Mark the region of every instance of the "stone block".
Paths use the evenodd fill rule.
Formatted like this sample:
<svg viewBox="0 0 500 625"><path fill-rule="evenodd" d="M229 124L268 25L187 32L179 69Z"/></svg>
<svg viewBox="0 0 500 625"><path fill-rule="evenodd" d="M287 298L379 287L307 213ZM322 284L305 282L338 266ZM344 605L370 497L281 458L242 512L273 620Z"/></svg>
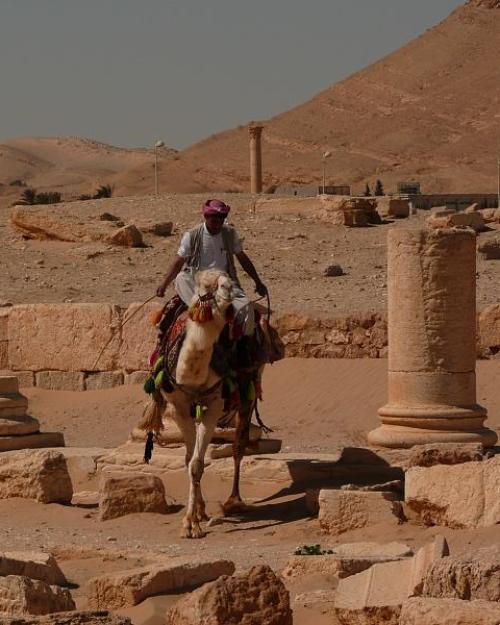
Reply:
<svg viewBox="0 0 500 625"><path fill-rule="evenodd" d="M10 313L12 309L11 307L0 307L0 342L7 341L8 339L8 322Z"/></svg>
<svg viewBox="0 0 500 625"><path fill-rule="evenodd" d="M157 339L157 330L151 321L151 316L161 307L155 302L151 302L140 308L143 305L139 303L132 303L126 310L123 318L122 337L122 341L119 352L118 363L118 367L127 372L131 372L141 370L147 370L149 366L149 357L155 347Z"/></svg>
<svg viewBox="0 0 500 625"><path fill-rule="evenodd" d="M8 350L8 341L0 341L0 369L6 369L9 367Z"/></svg>
<svg viewBox="0 0 500 625"><path fill-rule="evenodd" d="M65 445L63 433L55 432L35 432L37 433L22 435L8 435L0 436L0 452L19 450L62 447Z"/></svg>
<svg viewBox="0 0 500 625"><path fill-rule="evenodd" d="M230 623L273 625L292 625L293 619L289 594L282 582L268 566L256 566L246 573L229 577L224 576L181 599L166 615L166 625L199 625L203 622L212 625L226 625Z"/></svg>
<svg viewBox="0 0 500 625"><path fill-rule="evenodd" d="M398 625L401 606L408 596L408 583L412 565L411 559L397 561L374 565L361 573L340 580L335 596L334 605L334 614L341 625L364 625L370 623L382 623L386 625Z"/></svg>
<svg viewBox="0 0 500 625"><path fill-rule="evenodd" d="M85 374L81 371L40 371L35 374L36 386L43 389L50 390L83 391L85 387Z"/></svg>
<svg viewBox="0 0 500 625"><path fill-rule="evenodd" d="M100 486L99 501L100 521L116 518L134 513L144 512L167 513L168 507L165 496L165 490L162 480L154 475L141 473L109 474L103 475Z"/></svg>
<svg viewBox="0 0 500 625"><path fill-rule="evenodd" d="M5 617L0 616L0 625L132 625L130 618L113 614L106 611L73 611L69 612L61 612L53 613L47 616L27 616Z"/></svg>
<svg viewBox="0 0 500 625"><path fill-rule="evenodd" d="M500 502L496 496L497 486L500 480L500 456L481 462L471 462L455 465L438 465L430 467L413 467L406 472L405 489L405 500L408 507L418 514L422 522L428 525L439 525L456 528L477 527L486 527L500 523Z"/></svg>
<svg viewBox="0 0 500 625"><path fill-rule="evenodd" d="M380 563L401 560L412 556L414 552L406 545L394 542L385 544L363 542L361 543L349 543L336 546L331 550L335 553L315 556L291 556L281 576L288 578L300 576L320 574L325 575L332 575L342 578L357 574L369 568L375 564Z"/></svg>
<svg viewBox="0 0 500 625"><path fill-rule="evenodd" d="M7 417L2 415L2 410L0 410L0 437L7 436L20 436L39 432L39 421L27 415L19 416L11 416Z"/></svg>
<svg viewBox="0 0 500 625"><path fill-rule="evenodd" d="M19 379L15 376L0 375L0 395L7 394L17 394L19 391Z"/></svg>
<svg viewBox="0 0 500 625"><path fill-rule="evenodd" d="M72 498L71 505L73 506L85 508L97 508L99 504L99 491L80 491L74 493Z"/></svg>
<svg viewBox="0 0 500 625"><path fill-rule="evenodd" d="M139 371L134 371L128 374L124 374L124 385L136 384L143 385L149 375L149 371L145 370L141 370Z"/></svg>
<svg viewBox="0 0 500 625"><path fill-rule="evenodd" d="M391 492L346 491L330 489L322 489L319 494L319 523L324 534L337 535L347 531L385 522L390 525L398 525L402 519L401 505L396 494Z"/></svg>
<svg viewBox="0 0 500 625"><path fill-rule="evenodd" d="M393 199L386 196L376 197L377 207L377 211L382 217L397 218L402 218L409 217L410 213L410 205L408 200Z"/></svg>
<svg viewBox="0 0 500 625"><path fill-rule="evenodd" d="M232 575L235 569L234 564L227 560L188 560L182 561L174 560L170 562L166 559L165 563L108 574L90 579L87 584L87 601L90 609L118 609L128 606L136 605L148 597L157 595L174 593L178 591L191 589L216 579L222 575Z"/></svg>
<svg viewBox="0 0 500 625"><path fill-rule="evenodd" d="M409 450L407 468L418 466L423 467L428 467L438 465L449 465L460 464L473 461L482 461L484 457L483 445L477 443L436 443L425 445L416 445Z"/></svg>
<svg viewBox="0 0 500 625"><path fill-rule="evenodd" d="M3 395L0 395L0 418L9 417L22 417L26 415L28 405L28 401L26 397L19 393L7 393Z"/></svg>
<svg viewBox="0 0 500 625"><path fill-rule="evenodd" d="M492 237L485 240L478 241L477 247L477 251L482 255L485 260L496 260L500 259L500 237Z"/></svg>
<svg viewBox="0 0 500 625"><path fill-rule="evenodd" d="M453 599L410 598L402 604L399 625L500 625L500 604L496 602L478 600L474 601L468 601Z"/></svg>
<svg viewBox="0 0 500 625"><path fill-rule="evenodd" d="M423 596L427 597L472 600L480 600L500 602L500 551L497 545L493 547L482 548L468 554L442 558L433 563L429 568L423 582Z"/></svg>
<svg viewBox="0 0 500 625"><path fill-rule="evenodd" d="M91 372L85 374L84 384L85 390L100 390L112 388L123 385L123 381L124 377L122 371L107 371L105 372Z"/></svg>
<svg viewBox="0 0 500 625"><path fill-rule="evenodd" d="M69 591L58 586L51 586L40 580L33 580L28 577L9 575L0 578L0 615L5 616L19 616L25 614L49 614L53 612L74 610L76 607Z"/></svg>
<svg viewBox="0 0 500 625"><path fill-rule="evenodd" d="M17 552L0 552L0 576L15 575L28 577L32 579L40 580L50 585L65 585L67 581L56 560L50 553L23 551Z"/></svg>
<svg viewBox="0 0 500 625"><path fill-rule="evenodd" d="M487 307L480 312L478 317L479 339L479 344L481 348L500 348L500 304L494 304Z"/></svg>
<svg viewBox="0 0 500 625"><path fill-rule="evenodd" d="M479 232L485 229L484 219L480 212L469 213L452 211L452 212L445 211L437 212L426 218L426 227L432 229L445 229L457 227L467 227L471 228L477 232Z"/></svg>
<svg viewBox="0 0 500 625"><path fill-rule="evenodd" d="M57 451L24 449L22 450L5 452L0 455L0 499L18 497L34 499L43 503L70 503L72 496L72 486L64 455Z"/></svg>
<svg viewBox="0 0 500 625"><path fill-rule="evenodd" d="M434 563L439 561L450 554L449 547L445 538L438 535L433 541L427 544L418 550L413 559L413 564L409 582L409 596L418 596L422 595L425 578L430 568Z"/></svg>
<svg viewBox="0 0 500 625"><path fill-rule="evenodd" d="M116 365L120 336L120 319L118 307L107 304L30 304L14 306L9 317L8 331L10 367L15 370L31 370L35 371L56 370L73 372L86 371L104 371L117 369ZM99 354L106 344L108 344L96 365Z"/></svg>
<svg viewBox="0 0 500 625"><path fill-rule="evenodd" d="M15 371L4 369L0 371L0 376L14 376L18 378L20 388L30 388L35 386L35 375L33 371Z"/></svg>

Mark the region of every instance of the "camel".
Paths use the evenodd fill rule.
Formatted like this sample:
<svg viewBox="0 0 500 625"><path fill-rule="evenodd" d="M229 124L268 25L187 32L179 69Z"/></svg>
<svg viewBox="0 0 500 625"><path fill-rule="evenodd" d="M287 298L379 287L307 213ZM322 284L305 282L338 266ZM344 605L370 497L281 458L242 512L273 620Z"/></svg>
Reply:
<svg viewBox="0 0 500 625"><path fill-rule="evenodd" d="M174 419L183 436L186 447L185 461L190 480L189 499L182 525L181 536L188 538L201 538L205 535L200 522L208 520L201 488L201 481L204 470L204 456L224 408L221 389L223 380L210 366L214 346L228 320L228 313L231 307L233 283L227 275L218 270L204 270L196 275L197 292L191 305L186 327L186 334L176 362L175 370L170 371L170 390L154 390L152 400L138 428L158 434L163 427L162 418L168 404L168 415ZM233 454L235 470L231 495L223 506L224 514L245 509L239 490L241 460L248 444L250 423L256 400L254 398L240 405L236 419L236 432L233 447Z"/></svg>

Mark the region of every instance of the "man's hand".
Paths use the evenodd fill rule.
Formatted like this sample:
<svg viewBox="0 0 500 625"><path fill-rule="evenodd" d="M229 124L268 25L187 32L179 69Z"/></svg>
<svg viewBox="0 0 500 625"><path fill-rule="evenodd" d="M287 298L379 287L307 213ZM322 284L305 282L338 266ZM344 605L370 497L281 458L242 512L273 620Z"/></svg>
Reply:
<svg viewBox="0 0 500 625"><path fill-rule="evenodd" d="M156 295L159 297L164 297L166 289L166 285L162 284L157 288L156 293Z"/></svg>
<svg viewBox="0 0 500 625"><path fill-rule="evenodd" d="M264 283L260 281L256 282L255 283L255 289L258 294L263 297L268 294L268 290Z"/></svg>

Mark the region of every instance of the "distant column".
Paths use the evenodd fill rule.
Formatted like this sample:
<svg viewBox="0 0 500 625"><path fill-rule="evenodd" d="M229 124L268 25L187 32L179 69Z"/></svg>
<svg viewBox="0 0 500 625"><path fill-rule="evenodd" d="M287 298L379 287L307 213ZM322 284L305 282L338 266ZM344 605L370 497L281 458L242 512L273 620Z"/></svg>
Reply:
<svg viewBox="0 0 500 625"><path fill-rule="evenodd" d="M262 193L262 162L261 137L263 126L253 123L249 125L250 147L250 163L251 193Z"/></svg>
<svg viewBox="0 0 500 625"><path fill-rule="evenodd" d="M470 229L423 230L417 229L398 229L388 232L388 319L389 343L388 403L378 411L382 425L368 434L369 443L375 446L405 448L418 444L441 442L477 442L490 447L496 443L497 433L482 426L487 416L486 409L476 403L475 365L476 361L476 264L475 233Z"/></svg>

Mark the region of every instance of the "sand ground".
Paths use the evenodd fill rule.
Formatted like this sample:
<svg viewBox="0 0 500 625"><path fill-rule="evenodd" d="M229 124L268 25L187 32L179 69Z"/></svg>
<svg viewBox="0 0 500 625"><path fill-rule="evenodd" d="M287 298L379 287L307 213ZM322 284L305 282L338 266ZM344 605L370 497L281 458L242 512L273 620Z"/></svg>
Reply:
<svg viewBox="0 0 500 625"><path fill-rule="evenodd" d="M78 586L72 591L79 607L85 607L85 581L96 574L148 564L158 554L175 557L190 554L233 559L239 571L258 563L268 563L277 571L281 570L298 545L319 543L325 548L341 543L361 541L387 542L397 540L417 548L438 533L446 535L453 552L499 543L500 530L496 527L472 531L421 527L413 519L397 527L377 526L346 533L337 538L321 536L316 519L310 517L305 505L304 490L274 482L249 478L243 469L243 495L253 506L251 512L210 528L205 540L193 541L179 538L179 529L187 494L187 476L177 471L167 483L167 493L180 504L173 514L135 514L104 522L97 520L97 510L39 503L18 499L0 501L0 529L3 550L47 548L54 551L70 581ZM309 453L332 452L342 446L363 445L367 431L377 426L376 410L385 402L387 361L381 360L319 360L287 359L268 368L264 381L265 399L261 409L265 420L283 441L283 451ZM108 390L81 393L24 389L30 400L30 412L40 420L43 430L63 430L68 446L112 448L123 443L139 416L145 397L139 385ZM478 400L489 408L489 426L500 431L500 395L497 382L500 366L499 361L480 361L478 365ZM131 616L135 625L162 625L165 611L179 596L153 597L123 612ZM229 493L230 481L208 470L202 482L210 514L218 515L221 503ZM308 606L293 602L295 625L319 625L335 623L327 602ZM327 576L315 576L287 582L292 598L310 590L334 589L335 581Z"/></svg>
<svg viewBox="0 0 500 625"><path fill-rule="evenodd" d="M242 194L222 194L222 198L233 206L230 220L244 240L243 245L269 289L273 309L279 314L292 311L324 317L336 317L369 312L385 312L387 300L386 250L387 233L392 229L422 226L429 212L421 211L410 219L397 220L365 228L347 228L318 221L317 215L298 210L282 211L284 207L253 212L255 198ZM61 205L61 215L70 210L80 216L83 224L98 219L100 214L109 212L126 222L146 220L174 222L174 234L169 237L145 236L146 248L120 248L101 243L72 243L53 241L24 240L9 224L11 208L0 208L0 265L3 271L0 286L0 303L77 302L109 302L125 306L133 302L142 302L153 295L178 248L182 233L200 222L200 209L206 195L177 195L151 197L115 198ZM477 300L479 309L499 301L500 262L493 260L486 261L478 256L477 267L478 282ZM340 264L345 274L338 277L324 277L324 269L331 264ZM240 270L246 292L254 298L253 285ZM496 225L479 236L480 240L494 236Z"/></svg>

